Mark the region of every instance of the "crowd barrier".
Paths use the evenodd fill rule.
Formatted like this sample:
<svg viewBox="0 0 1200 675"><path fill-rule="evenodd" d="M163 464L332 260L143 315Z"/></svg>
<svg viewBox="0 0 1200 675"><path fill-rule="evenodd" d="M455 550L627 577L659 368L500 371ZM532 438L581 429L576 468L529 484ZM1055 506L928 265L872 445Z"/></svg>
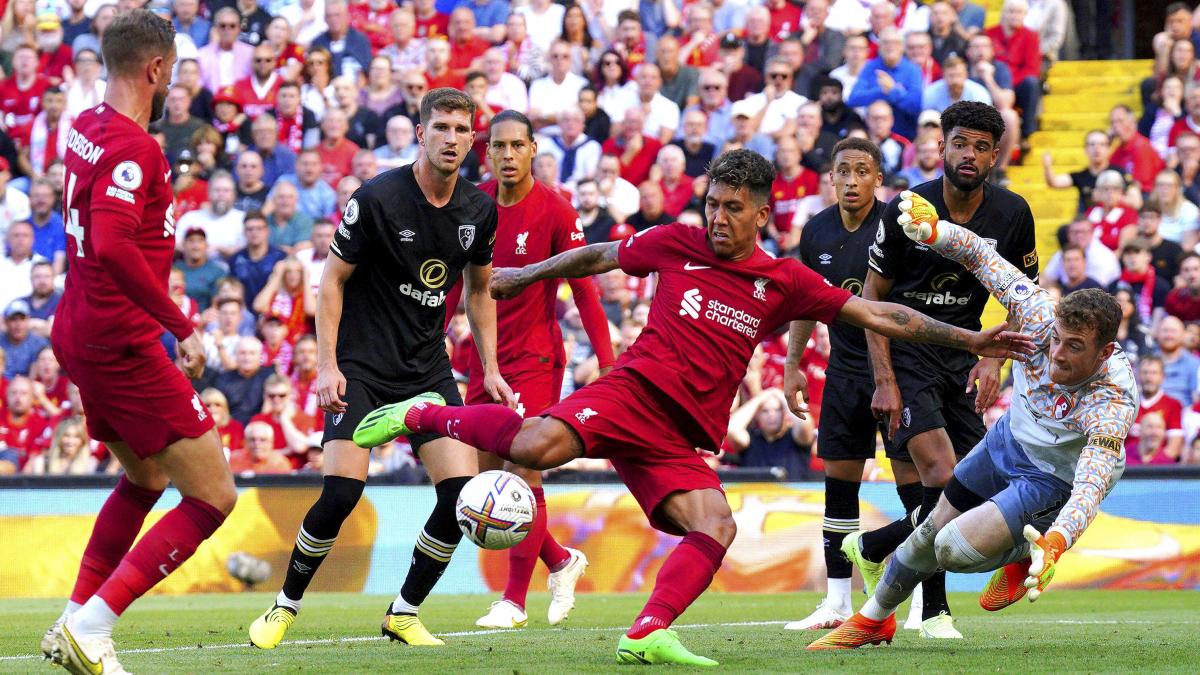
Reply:
<svg viewBox="0 0 1200 675"><path fill-rule="evenodd" d="M1120 589L1200 589L1200 481L1168 478L1122 481L1103 504L1103 512L1058 567L1055 586ZM718 592L780 592L824 589L824 565L821 544L823 485L816 483L756 483L729 483L728 494L739 533L711 587ZM0 569L0 597L65 597L69 592L95 515L110 491L102 487L70 488L10 487L0 490L0 538L7 553ZM679 539L648 528L643 514L623 486L608 484L547 484L549 528L563 544L583 550L592 563L578 590L585 592L649 592L659 567ZM239 592L248 589L225 570L230 555L241 550L270 563L270 577L253 589L275 592L280 584L300 521L319 493L315 486L282 486L278 480L240 488L239 504L224 526L154 592L162 593ZM415 538L434 503L434 491L427 486L371 485L342 529L336 546L312 584L312 590L395 594L407 570ZM464 541L436 590L442 593L495 593L504 587L507 561L506 553L482 551ZM901 515L901 505L890 484L864 484L862 491L862 526L872 529ZM948 581L949 590L979 591L988 576L951 574ZM146 521L147 528L178 502L178 494L170 490ZM538 565L532 588L545 588L546 570Z"/></svg>

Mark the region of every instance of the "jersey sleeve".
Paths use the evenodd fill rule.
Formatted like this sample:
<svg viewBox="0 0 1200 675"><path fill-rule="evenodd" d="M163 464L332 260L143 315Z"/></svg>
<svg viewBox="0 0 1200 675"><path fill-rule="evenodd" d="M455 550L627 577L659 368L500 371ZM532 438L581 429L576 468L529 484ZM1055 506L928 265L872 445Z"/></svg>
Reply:
<svg viewBox="0 0 1200 675"><path fill-rule="evenodd" d="M788 293L783 316L783 320L811 320L832 325L841 309L852 295L849 291L835 286L816 272L794 262L789 266L792 286Z"/></svg>
<svg viewBox="0 0 1200 675"><path fill-rule="evenodd" d="M1024 272L1002 256L971 230L943 221L938 226L943 232L942 240L931 246L945 257L958 263L971 272L990 293L999 300L1019 323L1022 331L1033 336L1037 343L1044 346L1048 341L1054 318L1054 304L1048 293L1027 277Z"/></svg>
<svg viewBox="0 0 1200 675"><path fill-rule="evenodd" d="M581 247L585 244L585 238L582 222L577 213L568 205L560 204L555 215L551 237L551 255L568 250Z"/></svg>
<svg viewBox="0 0 1200 675"><path fill-rule="evenodd" d="M471 264L478 266L490 265L492 261L498 223L498 212L494 201L488 198L485 217L478 226L479 230L476 234L476 241L470 257Z"/></svg>
<svg viewBox="0 0 1200 675"><path fill-rule="evenodd" d="M813 268L812 257L812 231L810 227L804 227L801 231L800 239L798 245L798 256L801 263L811 269Z"/></svg>
<svg viewBox="0 0 1200 675"><path fill-rule="evenodd" d="M1028 278L1036 282L1039 277L1039 262L1036 241L1035 223L1028 203L1021 199L1020 211L1014 222L1013 236L1009 243L1009 249L1003 253L1005 258L1024 273Z"/></svg>
<svg viewBox="0 0 1200 675"><path fill-rule="evenodd" d="M349 264L356 265L365 257L365 252L370 250L370 245L380 230L380 223L382 216L378 202L374 200L365 187L360 187L348 201L330 247L334 254Z"/></svg>
<svg viewBox="0 0 1200 675"><path fill-rule="evenodd" d="M159 180L168 180L161 171L165 163L157 146L146 143L127 152L112 151L109 160L99 162L91 187L89 220L93 254L121 292L142 308L179 340L186 339L194 332L193 326L171 299L164 284L155 275L138 244L138 232L142 225L146 205L150 200L150 188Z"/></svg>
<svg viewBox="0 0 1200 675"><path fill-rule="evenodd" d="M1080 421L1087 439L1076 466L1071 494L1050 529L1061 532L1069 548L1082 534L1098 514L1101 501L1111 489L1113 481L1119 477L1118 467L1123 467L1125 458L1125 441L1136 414L1137 404L1126 393L1111 385L1084 396L1079 404L1089 411Z"/></svg>
<svg viewBox="0 0 1200 675"><path fill-rule="evenodd" d="M673 247L676 235L675 228L686 226L674 225L660 225L648 228L629 236L618 244L618 265L625 272L634 276L643 277L658 270Z"/></svg>
<svg viewBox="0 0 1200 675"><path fill-rule="evenodd" d="M900 214L897 197L885 208L879 223L875 239L869 250L868 264L870 269L887 279L894 279L897 275L897 270L902 261L904 253L909 241L896 221Z"/></svg>

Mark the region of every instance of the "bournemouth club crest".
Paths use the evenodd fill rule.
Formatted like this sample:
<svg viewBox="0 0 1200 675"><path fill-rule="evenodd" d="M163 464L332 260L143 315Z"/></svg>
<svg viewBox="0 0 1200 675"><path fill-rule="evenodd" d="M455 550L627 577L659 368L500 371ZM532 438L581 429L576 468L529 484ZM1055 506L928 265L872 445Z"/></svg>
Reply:
<svg viewBox="0 0 1200 675"><path fill-rule="evenodd" d="M465 224L458 227L458 238L464 250L469 250L474 240L476 228L474 224Z"/></svg>
<svg viewBox="0 0 1200 675"><path fill-rule="evenodd" d="M1074 403L1071 397L1065 394L1059 394L1054 401L1053 416L1055 420L1063 420L1070 412L1073 407Z"/></svg>

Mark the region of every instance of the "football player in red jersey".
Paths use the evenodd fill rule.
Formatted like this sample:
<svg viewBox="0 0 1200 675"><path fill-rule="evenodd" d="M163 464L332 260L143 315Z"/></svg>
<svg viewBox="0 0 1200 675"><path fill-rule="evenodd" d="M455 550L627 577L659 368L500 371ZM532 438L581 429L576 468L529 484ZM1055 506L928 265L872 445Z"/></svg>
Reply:
<svg viewBox="0 0 1200 675"><path fill-rule="evenodd" d="M668 627L709 586L737 530L718 477L695 448L716 452L726 434L732 401L745 374L751 356L763 337L791 320L843 321L902 339L941 344L984 354L1022 357L1034 348L1028 336L1001 332L1004 325L981 333L950 326L899 304L866 301L834 286L792 258L772 258L756 244L756 237L771 217L770 188L776 174L769 161L751 150L731 150L709 166L705 230L676 223L649 228L620 241L573 249L531 266L495 269L490 288L494 298L512 298L534 282L549 278L589 276L618 268L639 277L657 271L659 280L646 327L611 373L544 411L541 416L524 419L503 405L442 406L429 393L377 410L364 418L353 438L363 448L397 435L415 432L449 433L452 437L525 467L546 470L582 456L608 458L655 528L684 538L662 565L649 601L617 647L617 659L624 663L672 663L713 667L717 661L690 653Z"/></svg>
<svg viewBox="0 0 1200 675"><path fill-rule="evenodd" d="M74 674L124 672L114 654L111 633L118 618L131 603L184 563L224 520L236 502L235 487L210 415L188 381L202 373L205 363L202 338L166 293L175 240L169 165L157 142L147 132L147 124L161 116L176 54L172 24L138 8L119 15L105 32L102 48L109 78L104 103L79 115L68 135L64 203L70 267L51 338L55 354L72 382L78 385L91 438L104 442L126 471L98 515L68 607L42 639L45 654ZM130 547L169 481L182 494L182 500ZM176 364L171 362L159 341L165 329L178 340Z"/></svg>
<svg viewBox="0 0 1200 675"><path fill-rule="evenodd" d="M497 266L523 266L585 244L580 220L572 205L553 189L533 179L532 164L537 152L531 121L520 112L505 109L490 120L487 156L497 179L479 186L498 202L498 222L493 264ZM517 411L522 417L535 415L559 401L566 361L561 332L554 312L560 278L540 281L515 298L497 302L497 357L501 372L517 397ZM589 563L581 551L562 547L546 529L545 499L539 471L510 464L504 468L519 474L533 489L538 510L533 529L521 543L509 550L509 575L503 597L475 624L482 627L512 628L526 625L525 599L533 570L539 556L551 572L549 580L552 596L547 619L552 626L564 621L574 605L574 587ZM597 356L602 375L610 370L614 360L607 320L592 280L586 277L568 280L585 329ZM483 388L483 367L477 350L471 350L466 404L492 403L492 399ZM480 471L501 468L502 460L493 454L480 453Z"/></svg>

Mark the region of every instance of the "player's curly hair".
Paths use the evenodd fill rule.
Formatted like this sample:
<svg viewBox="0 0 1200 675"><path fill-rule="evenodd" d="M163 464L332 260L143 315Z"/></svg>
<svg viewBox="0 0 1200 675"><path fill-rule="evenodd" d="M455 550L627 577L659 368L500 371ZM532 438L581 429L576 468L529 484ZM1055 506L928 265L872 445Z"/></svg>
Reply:
<svg viewBox="0 0 1200 675"><path fill-rule="evenodd" d="M771 187L775 177L775 170L771 162L756 152L745 149L738 149L723 153L710 164L707 171L710 184L720 183L735 189L746 187L750 195L760 203L764 203L769 199Z"/></svg>
<svg viewBox="0 0 1200 675"><path fill-rule="evenodd" d="M158 56L167 57L174 48L175 29L172 23L145 9L132 9L118 15L105 31L101 46L104 64L109 73L116 75L133 75L142 69L151 58Z"/></svg>
<svg viewBox="0 0 1200 675"><path fill-rule="evenodd" d="M467 112L469 120L474 120L476 112L476 104L467 94L460 90L447 87L441 87L428 92L421 100L419 118L422 125L428 124L434 110L449 112L460 110Z"/></svg>
<svg viewBox="0 0 1200 675"><path fill-rule="evenodd" d="M882 166L883 160L881 152L878 146L873 142L866 138L854 137L847 137L837 142L832 151L830 156L835 162L839 153L848 150L859 151L868 155L873 162L877 171L882 172Z"/></svg>
<svg viewBox="0 0 1200 675"><path fill-rule="evenodd" d="M1097 345L1101 347L1114 341L1121 321L1121 309L1114 297L1105 291L1098 289L1086 289L1073 292L1061 299L1057 304L1056 317L1069 329L1083 331L1093 327L1095 331Z"/></svg>
<svg viewBox="0 0 1200 675"><path fill-rule="evenodd" d="M986 103L971 101L959 101L946 108L941 115L941 127L947 138L955 128L963 128L988 133L992 138L994 143L998 143L1005 130L1005 124L998 110L994 107Z"/></svg>

